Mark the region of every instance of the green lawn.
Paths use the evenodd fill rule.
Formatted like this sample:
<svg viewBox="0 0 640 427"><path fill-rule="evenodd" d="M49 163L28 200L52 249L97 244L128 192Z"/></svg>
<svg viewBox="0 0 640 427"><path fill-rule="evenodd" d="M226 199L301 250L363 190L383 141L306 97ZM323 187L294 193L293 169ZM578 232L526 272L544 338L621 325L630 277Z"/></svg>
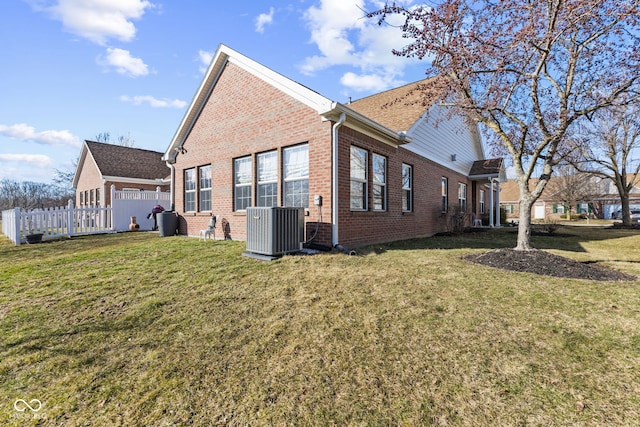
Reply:
<svg viewBox="0 0 640 427"><path fill-rule="evenodd" d="M363 248L356 257L335 253L312 256L291 256L269 263L242 257L243 242L206 242L184 237L160 238L152 232L83 237L16 247L0 235L0 425L101 426L254 425L400 425L499 426L538 425L615 426L640 425L640 282L594 282L503 271L472 264L460 259L466 254L515 244L514 228L460 237L438 237ZM640 233L584 227L562 227L559 231L572 237L534 237L534 246L583 261L598 262L640 277ZM40 410L19 412L13 407L17 399L42 401Z"/></svg>

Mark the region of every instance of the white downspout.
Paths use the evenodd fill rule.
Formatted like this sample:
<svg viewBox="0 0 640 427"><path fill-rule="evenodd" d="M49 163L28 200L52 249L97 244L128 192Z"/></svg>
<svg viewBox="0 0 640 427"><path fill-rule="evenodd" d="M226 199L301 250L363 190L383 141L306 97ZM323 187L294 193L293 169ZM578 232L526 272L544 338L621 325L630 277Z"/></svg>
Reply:
<svg viewBox="0 0 640 427"><path fill-rule="evenodd" d="M338 120L332 127L332 247L336 246L339 242L338 235L338 220L339 216L338 211L338 136L338 128L343 124L346 119L346 114L342 112Z"/></svg>
<svg viewBox="0 0 640 427"><path fill-rule="evenodd" d="M171 201L170 211L174 211L175 207L174 191L175 171L174 165L168 161L166 161L166 165L170 168L171 171L170 176L170 203Z"/></svg>

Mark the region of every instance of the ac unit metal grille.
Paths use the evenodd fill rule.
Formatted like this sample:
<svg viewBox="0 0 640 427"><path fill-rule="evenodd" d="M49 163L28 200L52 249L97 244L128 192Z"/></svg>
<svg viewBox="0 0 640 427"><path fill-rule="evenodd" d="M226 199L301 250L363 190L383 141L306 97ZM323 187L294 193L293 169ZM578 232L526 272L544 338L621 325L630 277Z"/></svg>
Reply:
<svg viewBox="0 0 640 427"><path fill-rule="evenodd" d="M249 207L246 212L247 218L247 238L246 247L248 252L270 256L276 256L299 251L304 240L304 208L280 207Z"/></svg>

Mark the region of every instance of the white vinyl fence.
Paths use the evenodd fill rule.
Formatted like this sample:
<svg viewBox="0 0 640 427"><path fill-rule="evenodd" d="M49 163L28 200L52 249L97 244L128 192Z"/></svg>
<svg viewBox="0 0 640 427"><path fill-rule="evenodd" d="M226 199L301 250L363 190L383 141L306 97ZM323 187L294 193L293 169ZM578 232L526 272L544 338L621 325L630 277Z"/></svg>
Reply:
<svg viewBox="0 0 640 427"><path fill-rule="evenodd" d="M170 193L160 191L160 187L156 187L156 191L133 191L115 190L115 186L111 186L112 226L115 231L129 231L130 217L136 217L136 223L140 226L139 230L152 230L154 223L153 218L147 218L151 211L155 205L160 205L168 210L170 203Z"/></svg>
<svg viewBox="0 0 640 427"><path fill-rule="evenodd" d="M26 242L27 234L43 234L43 239L49 239L68 236L111 233L121 231L128 231L131 217L136 217L136 221L140 226L139 230L151 230L154 224L153 219L147 217L155 205L161 205L166 208L170 202L170 193L160 191L159 187L154 191L120 191L111 186L111 198L112 206L105 207L91 206L75 207L71 199L66 207L62 207L25 211L18 207L2 212L2 233L17 245Z"/></svg>
<svg viewBox="0 0 640 427"><path fill-rule="evenodd" d="M2 232L17 245L25 242L28 234L43 234L42 239L49 239L67 236L106 233L113 232L111 225L111 207L74 207L71 199L67 207L60 207L25 211L18 207L2 212Z"/></svg>

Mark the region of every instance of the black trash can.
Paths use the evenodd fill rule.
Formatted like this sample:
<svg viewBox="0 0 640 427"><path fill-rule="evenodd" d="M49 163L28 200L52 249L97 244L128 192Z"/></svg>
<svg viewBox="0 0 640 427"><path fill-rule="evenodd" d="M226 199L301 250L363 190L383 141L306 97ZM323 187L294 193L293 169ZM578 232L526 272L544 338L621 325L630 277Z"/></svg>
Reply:
<svg viewBox="0 0 640 427"><path fill-rule="evenodd" d="M174 212L170 211L164 211L158 215L158 223L159 233L160 237L174 236L176 233L178 225L178 219Z"/></svg>

